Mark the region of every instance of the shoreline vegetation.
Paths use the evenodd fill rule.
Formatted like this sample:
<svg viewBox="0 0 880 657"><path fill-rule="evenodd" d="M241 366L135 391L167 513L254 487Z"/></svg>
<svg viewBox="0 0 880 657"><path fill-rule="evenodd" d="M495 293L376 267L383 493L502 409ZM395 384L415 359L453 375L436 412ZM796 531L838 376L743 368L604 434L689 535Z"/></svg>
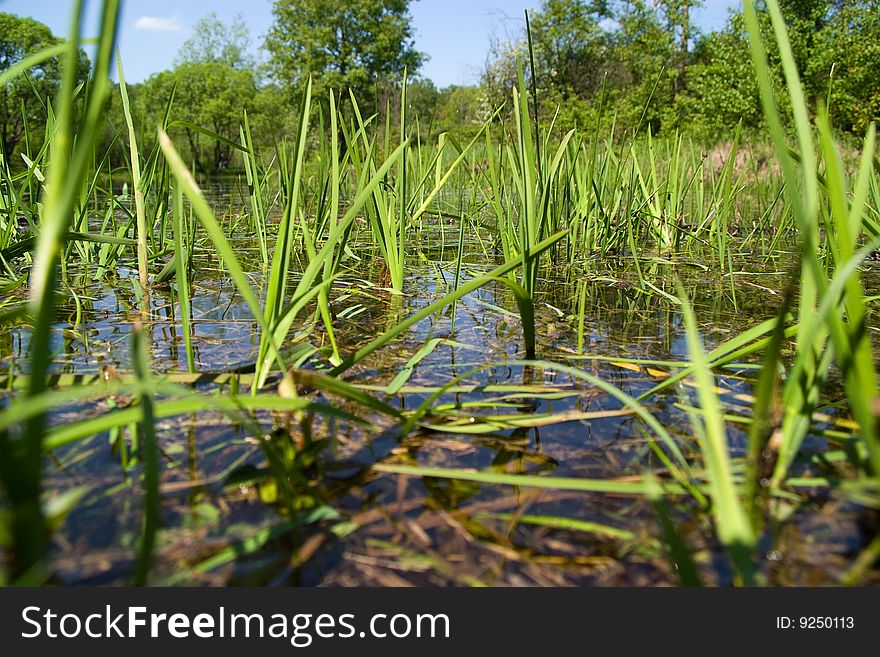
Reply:
<svg viewBox="0 0 880 657"><path fill-rule="evenodd" d="M0 183L0 584L583 585L876 585L880 552L880 446L874 312L880 227L880 178L872 93L855 62L842 60L831 84L816 72L839 53L831 42L879 20L874 3L746 2L722 31L693 39L688 0L657 5L550 0L526 20L524 40L496 57L479 88L428 92L403 1L371 13L371 2L277 2L267 47L273 58L260 90L243 20L226 27L211 15L198 25L176 69L127 86L117 42L119 1L102 0L101 29L91 66L82 51L79 1L69 41L56 40L32 21L1 15L40 44L0 72L7 100L18 94L20 127L7 117ZM380 86L348 66L317 67L315 35L293 30L322 12L360 28L359 66L382 60L400 83ZM735 52L740 61L726 99L750 97L754 110L722 103L715 76ZM640 52L646 70L630 69L639 40L663 30L667 51ZM586 78L599 57L610 68Z"/></svg>

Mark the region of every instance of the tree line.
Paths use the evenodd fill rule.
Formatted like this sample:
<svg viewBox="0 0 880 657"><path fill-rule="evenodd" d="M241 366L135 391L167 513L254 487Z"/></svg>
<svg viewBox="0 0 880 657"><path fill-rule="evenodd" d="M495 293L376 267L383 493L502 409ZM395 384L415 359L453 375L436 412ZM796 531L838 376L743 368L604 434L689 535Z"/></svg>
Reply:
<svg viewBox="0 0 880 657"><path fill-rule="evenodd" d="M446 130L466 137L509 100L519 61L525 64L528 88L538 100L538 111L561 127L591 128L621 134L649 128L654 135L681 131L708 142L727 138L740 121L745 129L762 130L762 116L741 12L732 10L722 28L702 33L693 20L701 0L545 0L520 32L505 40L494 40L477 84L440 89L418 73L426 56L416 49L409 0L275 0L272 26L256 52L243 14L225 24L212 12L197 22L172 67L128 88L144 144L150 144L154 127L168 115L170 130L197 171L214 172L238 165L234 146L245 111L257 143L270 148L279 137L293 132L298 100L308 78L312 80L314 97L324 102L331 90L346 102L350 88L363 114L395 112L404 70L408 71L408 116L418 116L421 135L427 140ZM780 0L799 70L812 107L827 104L836 127L859 134L880 115L880 0ZM32 154L41 147L52 101L61 77L58 58L48 60L0 88L0 134L5 165L16 170L25 162L17 153ZM61 40L37 20L0 13L0 71ZM111 148L125 125L118 93L108 111L102 147ZM771 76L782 84L780 59L771 51ZM88 60L81 52L79 78L87 79ZM769 17L759 6L763 29L770 33ZM113 157L126 157L120 142Z"/></svg>
<svg viewBox="0 0 880 657"><path fill-rule="evenodd" d="M680 130L711 140L728 137L739 120L747 128L760 128L763 120L754 72L748 55L749 45L741 11L732 11L723 27L703 34L694 22L695 10L704 4L696 0L632 0L615 2L608 0L546 0L530 24L536 88L548 114L560 108L559 120L584 126L613 122L626 131L647 124L655 134ZM863 134L869 123L880 117L880 13L879 0L779 0L802 81L814 111L820 102L828 104L834 125L843 130ZM488 68L482 84L494 102L502 99L515 78L512 62L526 51L526 36L500 47L497 57ZM765 43L772 44L770 18L762 2L757 3ZM781 89L783 83L780 59L771 45L770 60L771 74Z"/></svg>

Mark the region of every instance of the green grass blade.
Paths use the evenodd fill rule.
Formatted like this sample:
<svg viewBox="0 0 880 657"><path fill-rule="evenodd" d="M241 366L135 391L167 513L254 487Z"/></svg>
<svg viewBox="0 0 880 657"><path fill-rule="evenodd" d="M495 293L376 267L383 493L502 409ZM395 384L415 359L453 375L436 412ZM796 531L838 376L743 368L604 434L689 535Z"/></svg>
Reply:
<svg viewBox="0 0 880 657"><path fill-rule="evenodd" d="M286 364L272 336L273 334L265 320L259 303L251 288L232 247L214 216L200 189L172 143L166 132L159 127L158 135L161 148L178 183L187 197L198 219L208 234L224 263L229 274L260 327L264 335L268 336L268 348L280 367L281 371L292 387Z"/></svg>
<svg viewBox="0 0 880 657"><path fill-rule="evenodd" d="M121 57L117 49L117 67L123 110L128 130L132 181L136 208L137 230L137 248L139 281L145 298L148 298L149 281L148 274L148 232L141 175L140 161L135 128L133 123Z"/></svg>
<svg viewBox="0 0 880 657"><path fill-rule="evenodd" d="M148 353L142 326L137 322L134 327L132 349L135 373L138 381L139 407L141 416L139 426L139 443L141 450L141 459L144 464L143 474L144 488L144 521L141 542L134 568L133 586L144 586L147 582L153 562L153 552L160 520L159 476L159 449L155 429L155 418L153 408L153 388Z"/></svg>
<svg viewBox="0 0 880 657"><path fill-rule="evenodd" d="M517 486L525 487L625 495L645 495L645 485L641 482L586 479L533 475L518 475L487 471L476 471L448 468L423 467L392 464L374 464L372 471L418 477L428 477L469 481L492 485Z"/></svg>
<svg viewBox="0 0 880 657"><path fill-rule="evenodd" d="M721 405L714 390L715 385L700 340L694 313L683 287L678 284L678 295L681 299L690 358L693 363L699 401L704 414L702 427L696 426L702 454L708 474L714 518L719 539L727 550L744 584L749 585L754 582L755 568L752 555L756 544L755 532L738 496L730 462L729 449Z"/></svg>
<svg viewBox="0 0 880 657"><path fill-rule="evenodd" d="M663 533L663 542L669 553L669 557L682 586L691 587L698 587L702 585L698 570L690 551L674 525L663 497L663 491L656 477L650 473L644 476L647 496L654 510Z"/></svg>

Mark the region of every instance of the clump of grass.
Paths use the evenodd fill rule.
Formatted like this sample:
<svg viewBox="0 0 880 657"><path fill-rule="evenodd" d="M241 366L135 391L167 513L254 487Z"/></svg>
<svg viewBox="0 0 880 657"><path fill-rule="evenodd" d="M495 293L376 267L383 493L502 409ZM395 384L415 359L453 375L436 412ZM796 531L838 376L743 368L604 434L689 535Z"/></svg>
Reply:
<svg viewBox="0 0 880 657"><path fill-rule="evenodd" d="M136 321L133 332L133 364L138 383L141 418L138 428L141 456L144 466L144 523L139 550L135 565L133 583L136 587L146 585L153 560L153 552L160 520L160 498L159 493L160 459L158 443L154 424L155 420L153 397L156 391L152 379L150 360L142 325Z"/></svg>
<svg viewBox="0 0 880 657"><path fill-rule="evenodd" d="M817 169L818 156L805 100L781 12L776 1L770 0L767 5L781 57L797 135L798 155L790 151L770 79L753 1L745 0L744 10L763 108L775 149L786 180L786 193L797 223L801 257L795 362L781 394L784 414L778 436L779 456L771 480L774 487L782 484L807 432L833 359L837 360L843 375L849 405L859 426L859 436L866 450L865 471L877 475L880 471L880 446L877 439L873 403L877 396L877 380L869 334L866 329L866 310L863 290L856 267L860 260L856 248L862 230L865 207L871 177L875 132L872 126L865 138L862 160L854 192L850 198L838 150L832 137L827 115L820 113L816 122L825 170L824 185L820 185ZM837 272L834 282L829 282L819 251L819 218L826 226L825 239Z"/></svg>
<svg viewBox="0 0 880 657"><path fill-rule="evenodd" d="M519 87L513 89L514 120L516 132L513 146L507 145L506 152L516 203L509 211L515 213L516 221L509 219L503 224L508 233L504 241L508 246L508 255L518 255L522 261L521 284L532 299L536 295L540 259L533 254L534 248L554 226L562 225L562 219L558 214L559 206L554 203L560 170L564 161L567 144L574 134L574 129L564 135L551 159L547 153L548 139L534 134L530 116L523 68L521 60L518 64ZM515 227L515 234L510 234Z"/></svg>
<svg viewBox="0 0 880 657"><path fill-rule="evenodd" d="M357 189L344 216L332 225L319 248L316 236L310 230L299 208L299 188L308 129L309 108L311 99L309 82L305 96L296 160L291 175L291 191L279 229L279 235L267 288L263 314L264 332L261 336L261 344L256 373L254 391L264 384L270 368L270 341L278 345L285 339L294 322L310 300L331 284L337 268L352 225L358 214L407 148L408 142L404 141L377 167L363 168L358 177ZM308 258L300 279L289 300L286 297L286 282L291 263L295 222L297 215L307 246ZM340 186L340 179L331 180L331 185ZM329 326L330 313L324 313L324 318Z"/></svg>

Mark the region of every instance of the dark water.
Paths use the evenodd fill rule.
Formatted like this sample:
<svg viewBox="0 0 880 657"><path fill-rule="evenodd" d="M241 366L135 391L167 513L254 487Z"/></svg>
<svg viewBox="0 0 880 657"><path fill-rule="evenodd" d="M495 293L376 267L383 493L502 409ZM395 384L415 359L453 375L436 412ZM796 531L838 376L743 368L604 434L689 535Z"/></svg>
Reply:
<svg viewBox="0 0 880 657"><path fill-rule="evenodd" d="M432 585L652 585L677 581L660 546L656 518L645 500L630 496L523 489L365 472L374 462L602 479L637 477L649 469L662 470L640 423L627 416L562 422L536 428L506 429L478 435L420 429L402 439L377 418L377 431L316 419L315 438L331 437L320 456L316 496L357 529L329 531L327 522L268 543L250 555L183 579L187 584ZM444 340L415 367L407 386L437 387L477 367L463 382L480 385L547 386L545 395L503 396L489 391L443 393L433 405L458 405L473 415L614 411L622 404L586 383L549 369L513 367L506 362L523 356L522 333L514 301L504 285L492 283L456 304L454 327L450 308L421 323L349 372L345 379L355 383L388 385L411 356L434 337ZM539 358L577 367L636 397L661 380L643 368L578 357L579 286L585 286L583 355L665 361L688 359L682 317L676 305L662 295L641 287L630 258L545 263L536 308ZM254 486L223 486L224 478L243 465L261 465L264 455L247 429L215 413L207 412L161 419L157 427L163 458L163 526L157 549L157 580L194 565L279 520L278 508L263 501ZM106 432L60 449L46 464L46 489L53 491L84 485L91 489L58 531L53 553L59 582L75 584L124 583L129 575L142 521L139 467L123 468L110 436ZM332 291L341 352L348 353L452 288L457 227L430 224L412 238L405 296L387 291L380 261L365 243L352 244L361 261L350 261ZM717 263L688 256L642 259L642 276L671 295L677 276L695 306L707 350L776 313L793 266L789 255L735 254L733 277L719 274ZM123 265L99 281L92 267L67 271L54 337L56 373L129 372L131 322L139 316L135 270ZM865 518L855 509L818 490L808 504L794 505L791 520L768 529L762 570L774 584L830 584L869 537ZM198 371L222 371L254 359L259 333L248 309L204 241L196 248L191 300L195 365ZM152 314L146 326L155 372L172 375L187 371L183 334L172 286L152 290ZM727 584L731 575L717 546L709 539L711 518L682 497L670 509L709 583ZM681 406L695 403L693 390L681 384L648 400L647 407L673 434L687 457L696 451L691 419ZM29 329L19 326L0 330L3 369L27 372ZM732 368L717 379L726 411L748 417L749 409L733 395L750 392L753 370ZM51 422L61 424L107 412L108 401L100 399L56 410ZM254 241L239 237L234 244L256 290L263 284ZM463 281L489 269L478 239L467 240ZM528 522L531 515L601 524L593 531ZM429 391L388 396L389 403L408 410L419 406ZM320 328L304 324L291 331L320 348L325 339ZM746 436L736 423L727 424L733 453L742 455ZM266 412L257 416L267 431L285 420ZM818 433L807 440L806 451L828 447ZM321 358L312 358L304 367L322 368ZM198 384L206 394L218 386ZM798 466L807 475L816 468Z"/></svg>

